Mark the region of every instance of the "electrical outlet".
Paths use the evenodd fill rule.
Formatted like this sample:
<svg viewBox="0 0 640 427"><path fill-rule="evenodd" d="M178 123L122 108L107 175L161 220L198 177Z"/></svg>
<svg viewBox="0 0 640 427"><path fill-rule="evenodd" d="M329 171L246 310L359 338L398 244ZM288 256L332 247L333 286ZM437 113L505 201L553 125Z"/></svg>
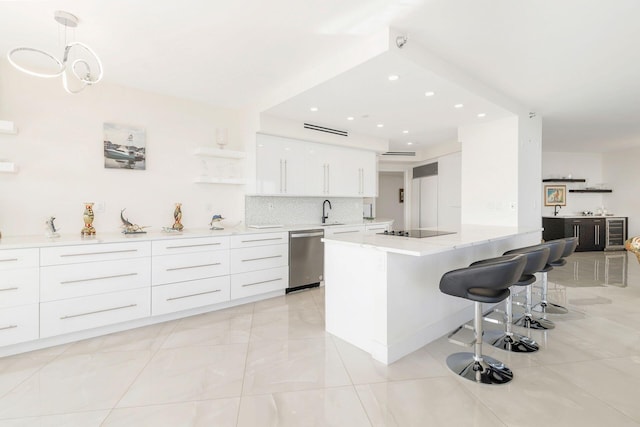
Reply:
<svg viewBox="0 0 640 427"><path fill-rule="evenodd" d="M95 202L93 207L93 211L96 213L104 213L106 208L106 206L105 202L101 201L103 202Z"/></svg>

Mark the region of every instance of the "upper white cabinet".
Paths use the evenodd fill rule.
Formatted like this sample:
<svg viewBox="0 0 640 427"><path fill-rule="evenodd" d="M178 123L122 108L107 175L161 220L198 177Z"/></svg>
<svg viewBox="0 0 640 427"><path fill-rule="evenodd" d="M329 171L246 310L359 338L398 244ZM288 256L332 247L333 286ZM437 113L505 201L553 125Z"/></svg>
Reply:
<svg viewBox="0 0 640 427"><path fill-rule="evenodd" d="M268 135L257 134L256 158L257 194L268 195L364 197L375 197L377 192L377 168L375 152L370 151L309 142Z"/></svg>

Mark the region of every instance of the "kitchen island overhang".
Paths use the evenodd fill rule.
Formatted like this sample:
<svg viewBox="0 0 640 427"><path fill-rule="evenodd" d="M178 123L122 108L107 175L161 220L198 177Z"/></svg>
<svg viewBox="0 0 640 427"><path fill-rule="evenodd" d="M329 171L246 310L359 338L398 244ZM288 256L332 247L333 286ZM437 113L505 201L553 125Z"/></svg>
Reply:
<svg viewBox="0 0 640 427"><path fill-rule="evenodd" d="M390 364L442 336L473 318L473 303L467 300L451 297L440 292L439 283L443 274L450 270L465 267L476 261L501 255L508 250L536 244L541 241L541 228L527 228L463 225L456 234L420 239L385 235L333 236L325 238L325 299L326 331L371 354L374 359L385 364Z"/></svg>

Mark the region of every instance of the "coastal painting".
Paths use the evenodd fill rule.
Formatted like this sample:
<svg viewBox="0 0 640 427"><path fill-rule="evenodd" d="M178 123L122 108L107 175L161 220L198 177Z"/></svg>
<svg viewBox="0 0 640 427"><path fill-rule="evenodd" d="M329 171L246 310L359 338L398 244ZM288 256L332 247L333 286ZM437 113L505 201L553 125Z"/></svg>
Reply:
<svg viewBox="0 0 640 427"><path fill-rule="evenodd" d="M112 123L104 123L104 168L146 170L146 134L145 130L129 126Z"/></svg>
<svg viewBox="0 0 640 427"><path fill-rule="evenodd" d="M566 204L566 185L545 185L544 188L545 206L556 206L554 205L565 206Z"/></svg>

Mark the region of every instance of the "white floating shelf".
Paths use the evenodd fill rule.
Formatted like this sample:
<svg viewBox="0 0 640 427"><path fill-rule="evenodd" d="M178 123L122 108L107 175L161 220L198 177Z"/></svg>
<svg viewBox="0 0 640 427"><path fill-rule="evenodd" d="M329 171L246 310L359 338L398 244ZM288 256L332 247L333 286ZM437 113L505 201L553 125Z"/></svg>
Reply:
<svg viewBox="0 0 640 427"><path fill-rule="evenodd" d="M18 130L14 123L10 121L6 121L0 120L0 133L5 134L17 134Z"/></svg>
<svg viewBox="0 0 640 427"><path fill-rule="evenodd" d="M246 157L246 153L241 151L230 150L213 148L205 147L199 147L195 150L194 154L198 156L214 157L223 158L233 158L238 159Z"/></svg>
<svg viewBox="0 0 640 427"><path fill-rule="evenodd" d="M17 172L17 167L15 163L11 162L4 161L0 161L0 173L13 173Z"/></svg>
<svg viewBox="0 0 640 427"><path fill-rule="evenodd" d="M223 178L203 177L199 177L194 180L195 184L196 183L221 184L242 185L246 183L244 179L236 178Z"/></svg>

